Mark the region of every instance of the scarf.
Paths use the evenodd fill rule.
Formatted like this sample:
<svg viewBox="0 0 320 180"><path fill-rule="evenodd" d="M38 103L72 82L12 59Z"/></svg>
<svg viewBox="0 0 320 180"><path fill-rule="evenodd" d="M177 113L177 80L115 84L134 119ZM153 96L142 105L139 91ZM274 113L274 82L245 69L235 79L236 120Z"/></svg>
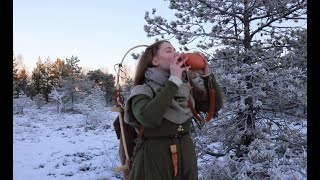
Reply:
<svg viewBox="0 0 320 180"><path fill-rule="evenodd" d="M135 95L142 94L148 95L149 97L153 98L153 94L157 95L161 90L170 77L169 73L159 69L155 67L151 67L146 70L145 75L145 81L142 85L138 85L134 87L131 91L130 95L126 101L124 110L124 121L138 129L139 125L132 112L131 105L131 100ZM190 97L191 90L191 86L187 80L186 75L187 74L183 74L183 82L176 93L170 105L167 109L163 115L164 118L176 124L181 124L185 122L193 116L191 111L188 105L188 101Z"/></svg>

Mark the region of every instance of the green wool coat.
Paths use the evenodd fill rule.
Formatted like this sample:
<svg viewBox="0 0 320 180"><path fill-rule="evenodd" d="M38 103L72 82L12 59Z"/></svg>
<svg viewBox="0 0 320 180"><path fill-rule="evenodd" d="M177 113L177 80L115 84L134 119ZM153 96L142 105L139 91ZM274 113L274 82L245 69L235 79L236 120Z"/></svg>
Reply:
<svg viewBox="0 0 320 180"><path fill-rule="evenodd" d="M141 94L133 97L131 103L132 110L136 118L144 127L144 138L141 145L138 149L133 162L130 174L130 180L197 180L198 178L197 160L195 150L195 146L190 136L190 130L192 118L191 118L182 124L175 124L163 118L162 116L166 109L170 104L179 87L175 83L168 81L157 96L157 97L153 99L146 95ZM177 176L174 176L174 172L170 148L171 144L177 144L178 166L178 171ZM222 105L220 90L215 81L214 82L214 86L218 94L218 100L220 104L216 104L216 110L220 109ZM205 109L210 105L207 103L202 103L202 109L205 105Z"/></svg>

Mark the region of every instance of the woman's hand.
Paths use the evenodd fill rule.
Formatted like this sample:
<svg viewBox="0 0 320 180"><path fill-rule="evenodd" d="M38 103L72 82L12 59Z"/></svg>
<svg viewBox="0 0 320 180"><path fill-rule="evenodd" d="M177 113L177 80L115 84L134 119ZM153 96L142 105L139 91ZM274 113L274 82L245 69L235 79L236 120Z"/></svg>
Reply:
<svg viewBox="0 0 320 180"><path fill-rule="evenodd" d="M192 66L185 66L185 63L188 59L188 57L182 58L180 54L179 56L175 57L174 60L171 61L170 66L170 74L174 76L179 77L181 80L182 74L182 72L190 68Z"/></svg>

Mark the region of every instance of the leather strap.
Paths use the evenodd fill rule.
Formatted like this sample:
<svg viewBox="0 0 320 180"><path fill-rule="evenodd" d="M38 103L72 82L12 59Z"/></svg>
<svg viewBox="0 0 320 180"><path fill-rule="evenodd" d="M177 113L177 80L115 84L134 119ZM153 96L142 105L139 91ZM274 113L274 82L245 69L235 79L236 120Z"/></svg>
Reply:
<svg viewBox="0 0 320 180"><path fill-rule="evenodd" d="M172 144L171 146L170 144L170 148L172 160L174 171L174 176L177 176L177 172L178 168L177 163L178 160L177 155L177 149L176 144Z"/></svg>
<svg viewBox="0 0 320 180"><path fill-rule="evenodd" d="M140 125L138 137L141 139L142 139L144 130L144 126L142 125Z"/></svg>
<svg viewBox="0 0 320 180"><path fill-rule="evenodd" d="M209 112L206 112L206 119L201 118L198 113L194 108L192 104L191 98L189 98L188 105L191 110L192 113L195 119L196 119L203 122L208 122L213 118L215 111L214 113L215 107L215 91L211 82L212 78L211 74L208 78L209 99ZM188 78L189 80L190 82L190 78Z"/></svg>

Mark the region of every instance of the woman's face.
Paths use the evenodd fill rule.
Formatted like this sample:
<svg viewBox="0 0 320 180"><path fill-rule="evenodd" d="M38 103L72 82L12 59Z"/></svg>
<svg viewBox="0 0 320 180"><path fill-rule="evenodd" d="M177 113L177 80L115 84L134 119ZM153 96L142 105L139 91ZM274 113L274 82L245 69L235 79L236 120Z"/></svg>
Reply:
<svg viewBox="0 0 320 180"><path fill-rule="evenodd" d="M153 65L154 65L159 68L166 71L170 71L170 62L174 60L178 55L179 57L179 53L176 52L174 47L169 42L165 42L160 45L158 50L157 53L153 59Z"/></svg>

